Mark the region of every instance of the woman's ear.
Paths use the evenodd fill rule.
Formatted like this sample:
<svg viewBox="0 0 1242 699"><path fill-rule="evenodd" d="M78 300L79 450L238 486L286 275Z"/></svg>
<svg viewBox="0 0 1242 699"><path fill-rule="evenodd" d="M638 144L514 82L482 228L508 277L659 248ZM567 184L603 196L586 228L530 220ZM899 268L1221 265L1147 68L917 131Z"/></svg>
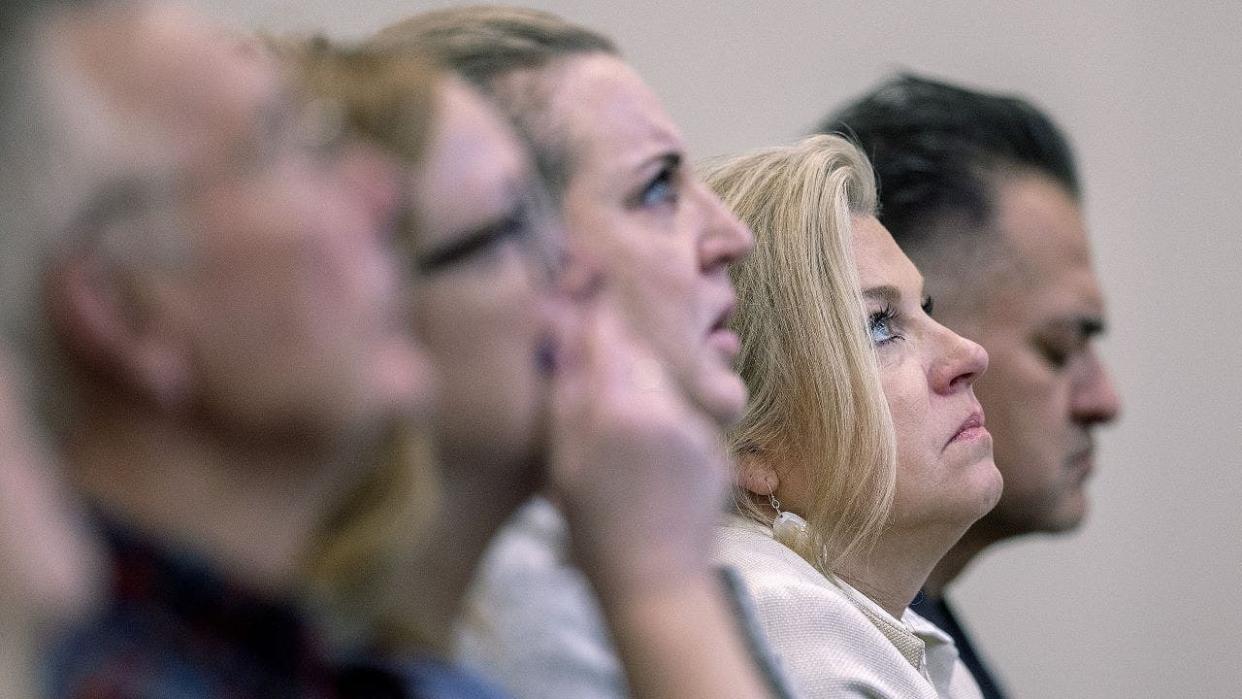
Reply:
<svg viewBox="0 0 1242 699"><path fill-rule="evenodd" d="M780 481L779 476L774 468L766 459L762 459L756 451L747 451L737 457L737 466L736 483L738 487L758 496L766 497L776 492Z"/></svg>
<svg viewBox="0 0 1242 699"><path fill-rule="evenodd" d="M70 256L54 265L48 279L49 316L59 339L75 363L90 372L120 383L167 408L172 408L185 400L190 383L189 361L168 324L160 321L160 305L151 293L142 294L139 279L89 253Z"/></svg>

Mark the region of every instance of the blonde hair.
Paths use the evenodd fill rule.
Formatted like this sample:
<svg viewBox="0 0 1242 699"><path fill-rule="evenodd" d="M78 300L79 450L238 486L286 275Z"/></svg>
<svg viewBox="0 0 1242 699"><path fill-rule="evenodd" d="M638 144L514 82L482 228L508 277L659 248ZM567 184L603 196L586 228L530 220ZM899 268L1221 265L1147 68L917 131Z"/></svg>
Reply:
<svg viewBox="0 0 1242 699"><path fill-rule="evenodd" d="M549 71L572 58L598 54L616 56L620 53L611 39L584 26L571 23L554 14L527 8L488 5L446 9L422 13L382 29L370 42L377 47L405 47L427 52L445 67L456 72L490 97L529 145L538 171L554 200L559 201L572 176L575 167L574 152L563 121L548 105L559 84Z"/></svg>
<svg viewBox="0 0 1242 699"><path fill-rule="evenodd" d="M375 456L379 464L331 517L321 524L319 540L305 568L310 596L324 615L329 631L338 641L382 643L412 634L400 609L401 575L420 538L439 510L439 468L428 435L409 425L393 431L382 452ZM413 52L337 46L320 37L302 42L268 40L269 47L291 68L309 100L323 100L325 109L334 110L344 132L380 146L411 168L420 165L434 124L434 106L441 74L426 57ZM419 234L414 213L407 213L399 234L409 243Z"/></svg>
<svg viewBox="0 0 1242 699"><path fill-rule="evenodd" d="M852 216L875 214L876 194L872 170L863 153L839 136L813 136L791 146L765 149L707 167L705 181L753 232L757 243L751 256L730 270L740 301L733 323L743 342L738 366L752 396L744 419L730 434L730 449L740 463L754 459L781 474L797 468L810 489L805 517L810 536L784 542L824 572L835 572L846 557L877 540L891 507L896 475L894 431L880 382L874 350L865 327L865 311L852 250ZM766 524L772 515L764 512L765 495L737 488L736 497L740 512Z"/></svg>
<svg viewBox="0 0 1242 699"><path fill-rule="evenodd" d="M310 99L321 99L338 109L346 132L380 146L412 167L421 163L434 124L436 95L443 75L435 61L426 53L408 48L337 45L322 36L303 41L268 40L269 47L295 71L293 77Z"/></svg>

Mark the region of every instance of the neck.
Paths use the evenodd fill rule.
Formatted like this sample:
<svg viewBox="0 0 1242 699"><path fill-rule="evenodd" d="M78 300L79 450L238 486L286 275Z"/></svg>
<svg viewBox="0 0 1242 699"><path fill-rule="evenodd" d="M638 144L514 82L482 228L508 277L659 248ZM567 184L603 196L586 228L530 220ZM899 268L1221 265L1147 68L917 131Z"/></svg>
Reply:
<svg viewBox="0 0 1242 699"><path fill-rule="evenodd" d="M946 589L964 570L976 556L996 540L976 526L967 531L962 537L941 559L929 575L923 590L929 597L938 599L943 597Z"/></svg>
<svg viewBox="0 0 1242 699"><path fill-rule="evenodd" d="M339 458L290 447L259 444L259 440L226 439L161 416L134 410L125 404L105 415L92 417L69 442L67 456L75 482L87 499L126 526L148 534L165 545L200 557L235 582L253 587L260 594L283 596L295 590L299 567L312 542L321 519L340 493L343 470L350 467Z"/></svg>
<svg viewBox="0 0 1242 699"><path fill-rule="evenodd" d="M927 527L888 528L875 545L849 557L836 571L841 578L867 596L894 617L900 619L909 605L925 584L941 559L951 548L962 532L962 527Z"/></svg>
<svg viewBox="0 0 1242 699"><path fill-rule="evenodd" d="M496 533L520 506L536 492L535 467L516 469L491 463L457 461L446 455L442 462L445 479L443 487L442 512L422 538L423 543L412 559L406 587L416 592L407 597L409 604L405 605L417 650L443 655L448 652L454 626L461 613L465 597L480 561ZM509 479L498 477L498 473L513 474Z"/></svg>

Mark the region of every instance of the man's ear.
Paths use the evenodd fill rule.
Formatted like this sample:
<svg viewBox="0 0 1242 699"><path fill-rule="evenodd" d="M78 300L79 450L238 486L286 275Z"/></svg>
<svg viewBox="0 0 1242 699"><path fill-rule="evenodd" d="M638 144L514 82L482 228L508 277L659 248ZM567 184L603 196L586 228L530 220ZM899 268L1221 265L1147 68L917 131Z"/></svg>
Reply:
<svg viewBox="0 0 1242 699"><path fill-rule="evenodd" d="M132 270L121 269L102 260L96 255L85 253L66 257L54 266L48 278L49 313L59 338L74 362L94 374L154 401L165 408L173 409L186 400L190 383L190 361L174 329L163 317L159 298Z"/></svg>
<svg viewBox="0 0 1242 699"><path fill-rule="evenodd" d="M747 452L737 456L737 469L736 482L739 487L755 495L765 497L775 493L779 485L780 480L777 472L767 459L760 458L759 454L752 452Z"/></svg>

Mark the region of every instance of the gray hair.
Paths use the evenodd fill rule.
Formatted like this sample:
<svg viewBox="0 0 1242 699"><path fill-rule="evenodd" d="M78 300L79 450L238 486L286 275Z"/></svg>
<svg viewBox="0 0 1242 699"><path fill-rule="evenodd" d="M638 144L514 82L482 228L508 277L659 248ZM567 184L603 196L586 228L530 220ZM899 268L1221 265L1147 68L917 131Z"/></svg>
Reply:
<svg viewBox="0 0 1242 699"><path fill-rule="evenodd" d="M60 439L68 428L70 399L67 369L52 323L46 290L46 278L60 257L89 243L107 247L112 236L84 236L81 231L120 211L114 204L131 199L130 194L157 184L157 177L141 179L124 176L119 121L107 110L107 101L69 63L57 40L54 10L38 15L30 15L21 37L2 46L4 70L0 89L0 160L7 166L6 176L0 184L0 340L8 345L29 404L35 410L39 427ZM96 233L119 227L98 225Z"/></svg>

